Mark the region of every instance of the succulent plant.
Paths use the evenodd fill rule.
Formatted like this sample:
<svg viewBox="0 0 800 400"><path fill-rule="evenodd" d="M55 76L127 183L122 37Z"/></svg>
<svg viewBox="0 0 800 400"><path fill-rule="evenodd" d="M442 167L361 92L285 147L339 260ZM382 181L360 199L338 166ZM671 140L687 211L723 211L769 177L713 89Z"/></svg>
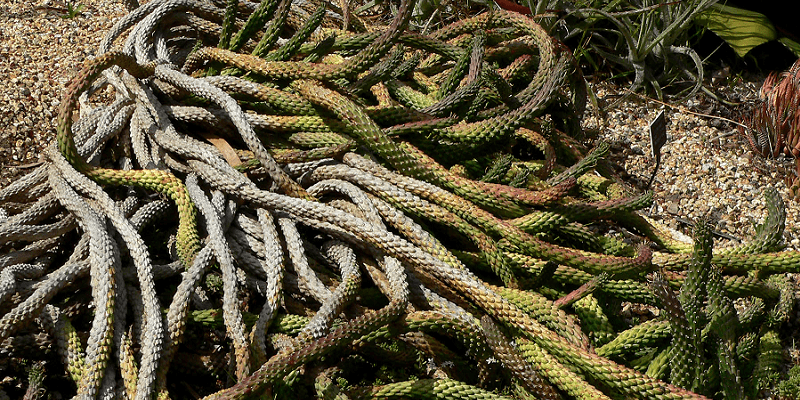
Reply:
<svg viewBox="0 0 800 400"><path fill-rule="evenodd" d="M752 149L757 153L765 157L778 157L783 155L795 158L796 167L790 188L791 197L800 198L800 113L798 109L800 105L800 58L788 71L780 73L771 73L765 80L759 92L759 101L750 116L745 118L744 123L748 128L740 126L739 130L747 139Z"/></svg>

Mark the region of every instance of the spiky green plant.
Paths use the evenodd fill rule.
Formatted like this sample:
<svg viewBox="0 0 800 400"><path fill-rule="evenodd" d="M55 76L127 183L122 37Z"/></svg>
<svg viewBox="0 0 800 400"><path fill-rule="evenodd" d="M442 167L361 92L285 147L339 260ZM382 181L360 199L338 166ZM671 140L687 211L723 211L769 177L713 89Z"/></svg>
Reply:
<svg viewBox="0 0 800 400"><path fill-rule="evenodd" d="M30 365L28 372L28 387L22 400L36 400L44 398L46 391L43 385L45 374L44 362L39 361Z"/></svg>
<svg viewBox="0 0 800 400"><path fill-rule="evenodd" d="M66 19L72 19L81 14L84 9L85 9L85 5L80 3L74 3L71 1L67 1L66 5L67 9L66 13L60 16L61 18Z"/></svg>
<svg viewBox="0 0 800 400"><path fill-rule="evenodd" d="M800 398L800 365L795 365L789 370L787 379L779 383L776 388L776 394L779 399L795 399Z"/></svg>
<svg viewBox="0 0 800 400"><path fill-rule="evenodd" d="M769 285L778 291L768 299L743 297L746 305L738 314L734 307L731 293L725 288L728 284L723 270L712 263L713 256L711 234L712 225L707 221L700 221L694 229L695 243L691 262L678 292L660 276L656 277L653 288L660 301L662 311L668 322L670 339L668 343L663 341L667 332L663 321L657 320L636 326L620 335L606 346L598 348L597 353L618 359L627 357L631 366L647 367L647 373L712 398L736 399L757 398L776 384L783 361L783 348L779 331L794 303L794 294L784 275L774 275L768 279ZM768 197L780 207L778 195L772 191ZM787 392L792 390L791 383L783 384ZM780 224L771 226L780 230Z"/></svg>
<svg viewBox="0 0 800 400"><path fill-rule="evenodd" d="M579 50L582 56L587 57L587 52L597 54L606 62L623 71L634 72L634 78L629 89L636 91L648 84L658 97L662 98L662 87L681 79L686 79L694 84L687 97L702 89L704 70L700 57L690 46L690 30L694 17L714 4L718 0L697 0L673 2L661 2L650 0L631 0L602 4L572 10L568 15L580 18L573 24L569 24L567 38L580 37L584 48Z"/></svg>

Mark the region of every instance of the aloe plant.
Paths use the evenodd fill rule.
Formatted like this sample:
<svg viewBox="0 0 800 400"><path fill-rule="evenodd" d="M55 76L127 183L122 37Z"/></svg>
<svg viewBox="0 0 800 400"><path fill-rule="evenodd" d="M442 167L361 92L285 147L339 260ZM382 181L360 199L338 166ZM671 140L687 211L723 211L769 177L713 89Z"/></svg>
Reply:
<svg viewBox="0 0 800 400"><path fill-rule="evenodd" d="M795 178L790 186L791 196L800 199L800 110L800 58L787 72L770 74L765 80L759 92L760 101L750 116L745 118L744 123L748 128L740 126L739 130L747 139L752 149L757 153L766 157L777 157L781 155L785 155L796 159Z"/></svg>
<svg viewBox="0 0 800 400"><path fill-rule="evenodd" d="M691 96L701 89L704 75L702 61L697 53L689 46L690 30L694 18L700 13L715 4L718 0L694 0L664 3L651 0L611 1L600 7L590 7L574 9L568 15L580 19L576 24L568 24L569 32L565 38L581 37L586 49L599 55L608 62L625 71L631 71L635 74L629 89L636 91L647 85L653 88L659 98L663 97L662 86L683 78L695 83L686 96Z"/></svg>

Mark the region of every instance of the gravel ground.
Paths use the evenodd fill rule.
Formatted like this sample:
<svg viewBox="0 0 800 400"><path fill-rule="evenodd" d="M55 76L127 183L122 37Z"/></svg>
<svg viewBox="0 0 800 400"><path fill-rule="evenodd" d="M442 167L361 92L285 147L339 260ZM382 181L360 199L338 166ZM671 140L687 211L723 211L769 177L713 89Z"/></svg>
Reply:
<svg viewBox="0 0 800 400"><path fill-rule="evenodd" d="M593 86L601 104L607 104L603 113L589 113L582 123L587 131L596 131L601 139L612 142L612 160L619 164L630 182L643 189L657 166L651 152L649 124L663 108L667 121L668 142L661 150L661 165L651 186L656 195L655 205L644 213L678 232L689 233L694 220L710 214L718 221L716 231L720 246L732 245L755 234L754 224L762 222L767 210L762 191L769 186L776 187L786 203L786 228L784 234L787 249L800 250L800 202L790 199L786 177L793 176L794 160L784 159L766 159L755 154L730 120L738 120L741 107L726 107L702 94L681 103L663 103L640 96L626 96L625 101L619 101L624 90L603 84ZM760 84L738 82L736 87L727 87L723 97L744 104L755 99Z"/></svg>
<svg viewBox="0 0 800 400"><path fill-rule="evenodd" d="M102 0L79 0L85 7L80 15L70 18L61 18L67 11L66 5L60 1L48 0L31 2L27 0L1 0L0 8L0 187L7 185L38 162L42 148L54 138L57 110L69 79L74 76L86 58L93 55L101 40L117 18L127 14L120 1Z"/></svg>
<svg viewBox="0 0 800 400"><path fill-rule="evenodd" d="M80 0L86 7L75 18L62 18L67 9L63 3L53 0L30 2L19 0L4 0L0 5L0 165L0 186L7 185L38 162L41 150L54 137L56 114L65 85L85 59L93 53L104 35L125 10L121 1L101 0ZM698 116L690 112L733 117L730 110L700 96L680 104L672 104L667 109L669 141L663 149L662 164L652 188L656 193L656 202L649 215L674 229L686 232L689 226L685 223L710 212L717 216L721 242L733 242L723 237L746 238L754 233L753 222L760 222L766 213L761 189L772 184L786 197L786 161L766 160L754 156L731 124L712 118ZM585 129L597 131L600 137L612 143L613 159L621 165L632 183L641 187L645 185L654 167L649 144L648 124L663 106L636 96L629 96L617 105L606 106L602 116L590 113L584 121ZM800 249L800 205L797 201L785 199L787 204L786 241L790 248ZM740 83L725 95L733 100L754 99L757 84ZM612 104L619 98L620 88L597 84L594 89L602 103Z"/></svg>

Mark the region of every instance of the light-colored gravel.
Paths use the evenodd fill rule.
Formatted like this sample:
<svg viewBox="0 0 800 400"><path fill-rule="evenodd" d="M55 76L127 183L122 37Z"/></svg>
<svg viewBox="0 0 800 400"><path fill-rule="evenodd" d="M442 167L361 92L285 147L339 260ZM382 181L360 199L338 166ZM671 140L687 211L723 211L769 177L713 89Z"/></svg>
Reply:
<svg viewBox="0 0 800 400"><path fill-rule="evenodd" d="M668 142L661 150L661 164L651 188L656 194L655 205L648 211L651 217L680 232L690 233L693 221L708 214L717 219L718 245L724 246L738 242L726 236L746 241L755 234L754 224L761 223L767 213L762 190L770 185L776 187L786 203L786 226L784 237L788 249L800 250L800 202L790 199L785 177L793 176L794 160L764 159L751 151L744 137L739 134L735 125L718 117L732 113L701 95L681 103L664 104L641 96L627 96L626 100L613 105L622 91L618 88L607 85L597 85L593 87L602 103L610 105L604 114L588 113L583 122L584 129L598 131L599 138L612 143L613 159L624 168L630 182L643 189L657 166L651 152L649 124L663 108L667 121ZM758 85L751 83L739 83L734 97L740 102L755 99Z"/></svg>
<svg viewBox="0 0 800 400"><path fill-rule="evenodd" d="M1 0L0 5L0 186L4 186L26 172L30 166L38 161L42 148L54 138L57 110L69 79L75 75L86 58L92 55L107 31L111 28L115 19L125 15L126 11L121 1L103 0L79 0L75 2L85 5L80 15L70 18L61 18L68 10L63 2L52 0Z"/></svg>

